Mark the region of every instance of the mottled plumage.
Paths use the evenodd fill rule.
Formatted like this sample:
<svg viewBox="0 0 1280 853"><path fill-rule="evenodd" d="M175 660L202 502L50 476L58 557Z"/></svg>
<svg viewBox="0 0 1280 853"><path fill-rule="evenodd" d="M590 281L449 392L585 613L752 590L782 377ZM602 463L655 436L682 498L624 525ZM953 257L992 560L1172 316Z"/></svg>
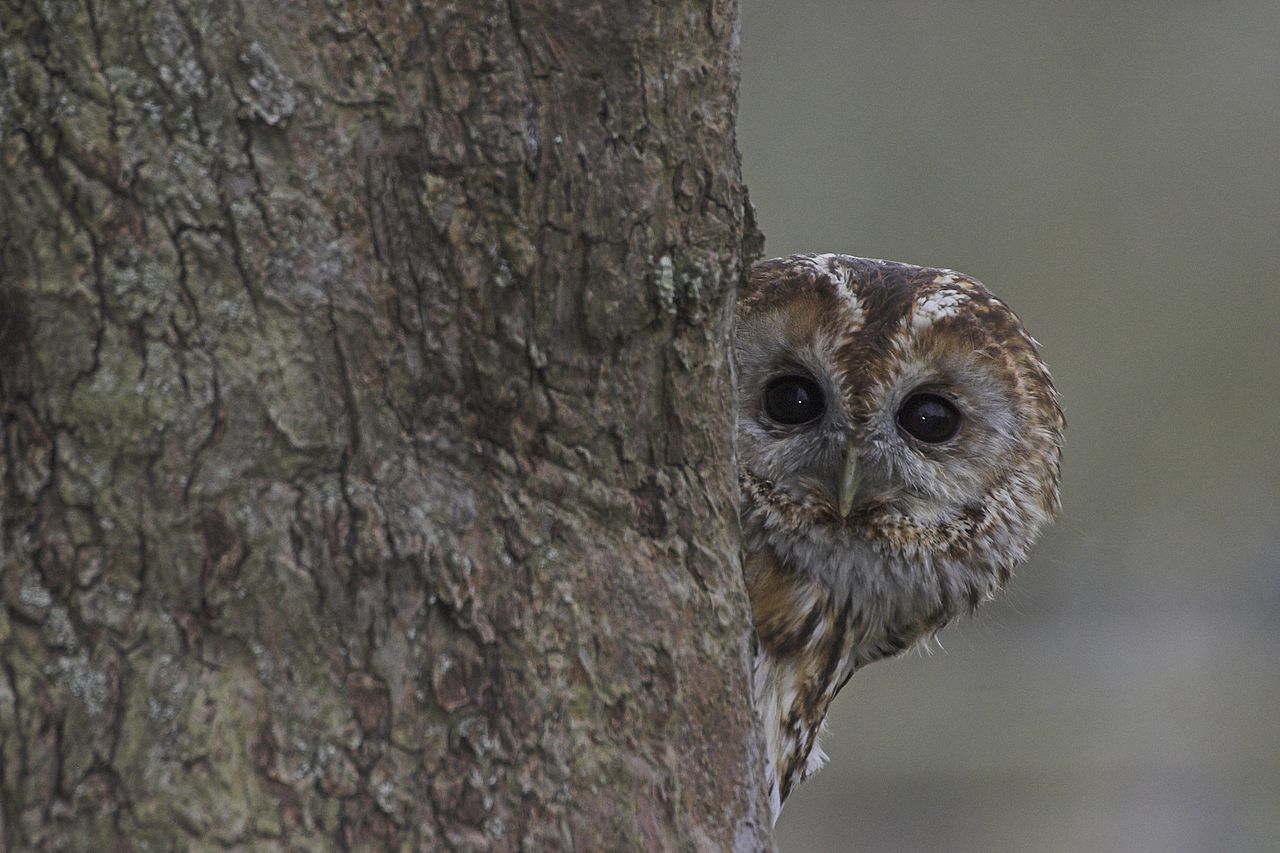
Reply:
<svg viewBox="0 0 1280 853"><path fill-rule="evenodd" d="M825 761L816 742L830 702L857 668L910 647L995 595L1059 505L1057 491L1064 421L1054 388L1033 341L1011 310L974 280L952 271L837 255L801 255L758 263L737 306L738 438L746 575L759 644L755 665L755 696L768 738L768 782L775 816L792 788Z"/></svg>

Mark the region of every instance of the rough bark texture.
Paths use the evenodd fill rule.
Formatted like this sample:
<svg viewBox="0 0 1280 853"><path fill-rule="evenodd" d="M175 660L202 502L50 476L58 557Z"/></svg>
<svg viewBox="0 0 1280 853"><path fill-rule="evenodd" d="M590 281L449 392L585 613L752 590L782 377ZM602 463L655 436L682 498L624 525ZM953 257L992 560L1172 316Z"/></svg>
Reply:
<svg viewBox="0 0 1280 853"><path fill-rule="evenodd" d="M749 626L738 558L726 336L749 225L734 143L737 3L481 2L449 3L0 1L0 759L0 847L198 849L238 846L497 849L748 848L769 843L747 674Z"/></svg>

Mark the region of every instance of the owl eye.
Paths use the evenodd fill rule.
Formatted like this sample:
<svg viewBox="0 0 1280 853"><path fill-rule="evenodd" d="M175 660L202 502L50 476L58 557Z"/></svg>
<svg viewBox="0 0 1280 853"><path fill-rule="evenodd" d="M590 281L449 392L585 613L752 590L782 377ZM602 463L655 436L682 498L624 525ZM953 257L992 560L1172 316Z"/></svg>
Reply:
<svg viewBox="0 0 1280 853"><path fill-rule="evenodd" d="M824 410L824 396L817 383L805 376L783 376L771 380L765 388L764 397L764 408L767 415L777 423L788 425L797 425L809 422L820 416Z"/></svg>
<svg viewBox="0 0 1280 853"><path fill-rule="evenodd" d="M921 441L932 444L942 443L953 437L958 431L961 420L961 414L952 403L937 394L919 393L911 396L906 400L898 411L896 418L898 425L908 434Z"/></svg>

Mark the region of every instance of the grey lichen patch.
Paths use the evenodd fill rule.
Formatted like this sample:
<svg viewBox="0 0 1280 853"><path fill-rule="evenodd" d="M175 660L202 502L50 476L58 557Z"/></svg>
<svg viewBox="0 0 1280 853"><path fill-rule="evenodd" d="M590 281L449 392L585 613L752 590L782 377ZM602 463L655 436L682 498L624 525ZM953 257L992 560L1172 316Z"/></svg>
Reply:
<svg viewBox="0 0 1280 853"><path fill-rule="evenodd" d="M199 62L185 27L174 8L165 3L151 7L152 19L149 26L144 28L140 34L144 49L155 67L159 78L177 98L186 99L193 96L203 99L208 97L209 90L205 73Z"/></svg>
<svg viewBox="0 0 1280 853"><path fill-rule="evenodd" d="M662 310L673 317L677 310L674 263L671 257L666 254L659 258L654 266L657 297Z"/></svg>
<svg viewBox="0 0 1280 853"><path fill-rule="evenodd" d="M109 682L107 673L93 667L86 650L74 656L65 656L58 659L58 680L69 690L72 695L80 699L89 715L93 717L101 717L106 709Z"/></svg>
<svg viewBox="0 0 1280 853"><path fill-rule="evenodd" d="M109 93L116 97L128 108L124 116L131 125L141 119L147 124L161 124L165 111L161 104L163 97L163 90L152 77L142 74L130 67L121 65L112 65L103 70Z"/></svg>
<svg viewBox="0 0 1280 853"><path fill-rule="evenodd" d="M374 766L369 775L369 784L374 800L383 812L398 822L404 821L414 812L414 800L399 781L412 775L421 765L421 758L393 746L385 751L381 760Z"/></svg>
<svg viewBox="0 0 1280 853"><path fill-rule="evenodd" d="M704 300L710 293L714 293L718 285L718 268L695 255L682 257L678 266L678 275L681 299L687 319L693 322L700 322L705 316Z"/></svg>
<svg viewBox="0 0 1280 853"><path fill-rule="evenodd" d="M454 733L461 743L469 749L473 756L485 762L505 757L500 743L491 730L489 723L482 715L474 714L462 718L454 727Z"/></svg>
<svg viewBox="0 0 1280 853"><path fill-rule="evenodd" d="M49 646L73 652L78 646L79 642L67 608L61 605L54 605L49 611L43 627L45 641Z"/></svg>
<svg viewBox="0 0 1280 853"><path fill-rule="evenodd" d="M51 592L45 587L39 574L33 569L26 569L20 573L17 602L23 615L42 622L53 600Z"/></svg>
<svg viewBox="0 0 1280 853"><path fill-rule="evenodd" d="M95 585L81 597L79 610L83 618L91 624L100 625L118 631L126 629L135 606L135 594L128 589L113 582L104 582Z"/></svg>
<svg viewBox="0 0 1280 853"><path fill-rule="evenodd" d="M147 739L156 747L174 743L181 734L181 730L176 724L189 701L192 691L191 678L180 660L167 652L156 657L147 674L146 682L137 688L137 695L144 703L146 720L154 728L152 734L159 736Z"/></svg>
<svg viewBox="0 0 1280 853"><path fill-rule="evenodd" d="M298 102L291 82L282 71L276 61L260 42L255 41L250 43L240 55L239 60L250 69L248 84L253 94L247 102L257 116L270 125L279 125L294 113Z"/></svg>

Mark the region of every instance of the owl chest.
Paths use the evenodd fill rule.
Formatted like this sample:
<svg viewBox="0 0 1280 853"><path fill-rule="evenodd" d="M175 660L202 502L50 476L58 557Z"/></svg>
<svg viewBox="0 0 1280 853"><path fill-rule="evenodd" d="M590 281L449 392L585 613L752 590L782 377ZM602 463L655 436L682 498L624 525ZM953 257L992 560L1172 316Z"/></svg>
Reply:
<svg viewBox="0 0 1280 853"><path fill-rule="evenodd" d="M832 578L832 560L816 570L798 562L795 551L782 557L774 548L764 547L747 552L745 566L748 589L759 647L755 662L755 701L765 727L771 800L778 809L791 790L826 761L818 741L831 702L854 672L864 664L898 653L946 621L948 607L920 608L914 605L937 595L916 593L911 607L898 607L893 590L879 591L868 566L833 566L845 576Z"/></svg>
<svg viewBox="0 0 1280 853"><path fill-rule="evenodd" d="M835 643L819 649L816 654L800 654L783 658L762 647L756 658L756 699L765 727L771 794L778 806L801 781L822 766L826 758L817 742L831 701L852 672L853 664L849 641L835 638Z"/></svg>
<svg viewBox="0 0 1280 853"><path fill-rule="evenodd" d="M778 807L795 785L822 764L823 756L816 743L830 702L853 671L856 647L864 638L865 623L856 615L852 599L836 600L824 586L805 573L789 567L769 551L747 555L748 585L759 646L755 667L755 699L766 730L771 797Z"/></svg>
<svg viewBox="0 0 1280 853"><path fill-rule="evenodd" d="M796 527L777 524L773 513L754 510L744 513L744 536L748 584L759 633L775 635L783 658L802 640L836 622L822 614L848 612L849 633L857 639L851 651L857 666L897 654L941 628L956 615L971 611L996 590L1000 575L975 569L937 549L889 547L815 525Z"/></svg>

